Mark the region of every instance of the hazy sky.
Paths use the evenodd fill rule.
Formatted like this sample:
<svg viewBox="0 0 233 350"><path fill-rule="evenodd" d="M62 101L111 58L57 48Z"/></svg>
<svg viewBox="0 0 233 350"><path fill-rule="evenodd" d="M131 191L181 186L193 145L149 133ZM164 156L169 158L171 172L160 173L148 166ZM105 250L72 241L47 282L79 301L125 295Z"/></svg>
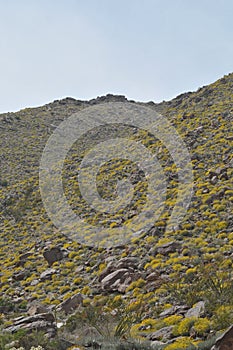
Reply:
<svg viewBox="0 0 233 350"><path fill-rule="evenodd" d="M130 99L145 101L153 100L157 102L170 99L183 92L194 90L201 86L206 85L233 71L233 0L0 0L0 112L13 111L26 107L41 105L57 99L69 96L79 99L90 99L107 93L124 94Z"/></svg>

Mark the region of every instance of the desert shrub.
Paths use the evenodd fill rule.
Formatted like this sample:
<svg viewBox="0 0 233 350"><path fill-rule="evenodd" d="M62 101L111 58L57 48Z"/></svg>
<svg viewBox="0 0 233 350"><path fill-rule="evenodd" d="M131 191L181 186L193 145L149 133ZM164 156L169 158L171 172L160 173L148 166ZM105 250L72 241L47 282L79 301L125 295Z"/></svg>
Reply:
<svg viewBox="0 0 233 350"><path fill-rule="evenodd" d="M196 350L196 347L193 345L191 339L187 337L180 337L178 340L171 344L170 344L164 348L167 350L180 350L185 349L187 350L189 347L189 350Z"/></svg>
<svg viewBox="0 0 233 350"><path fill-rule="evenodd" d="M195 321L193 327L194 331L200 336L204 336L210 329L211 325L211 322L206 318L197 318L199 319Z"/></svg>
<svg viewBox="0 0 233 350"><path fill-rule="evenodd" d="M177 327L177 329L176 330L178 335L183 335L181 336L189 335L189 333L191 328L194 324L196 320L196 318L194 317L189 317L191 318L186 318L181 321Z"/></svg>
<svg viewBox="0 0 233 350"><path fill-rule="evenodd" d="M31 350L32 347L36 348L35 350L40 346L43 350L55 350L53 349L59 350L63 350L64 348L62 344L62 341L57 338L55 339L48 339L42 331L33 331L30 335L25 332L20 331L17 336L14 336L14 340L16 339L20 347L23 347L24 350Z"/></svg>
<svg viewBox="0 0 233 350"><path fill-rule="evenodd" d="M0 297L0 311L3 310L1 311L9 312L13 311L15 309L15 305L13 304L9 298L4 297Z"/></svg>
<svg viewBox="0 0 233 350"><path fill-rule="evenodd" d="M233 310L232 305L220 305L222 306L218 306L214 311L213 323L213 327L218 330L224 329L230 326L233 322Z"/></svg>

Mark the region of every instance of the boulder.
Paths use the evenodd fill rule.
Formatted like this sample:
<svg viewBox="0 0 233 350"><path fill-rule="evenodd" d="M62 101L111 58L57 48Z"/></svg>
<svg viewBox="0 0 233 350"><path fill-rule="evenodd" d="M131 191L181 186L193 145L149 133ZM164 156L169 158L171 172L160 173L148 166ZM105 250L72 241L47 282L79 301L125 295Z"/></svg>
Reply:
<svg viewBox="0 0 233 350"><path fill-rule="evenodd" d="M49 280L53 277L51 276L56 273L56 270L51 268L48 269L41 273L40 278L41 281L48 280Z"/></svg>
<svg viewBox="0 0 233 350"><path fill-rule="evenodd" d="M21 271L14 273L13 272L12 278L13 280L18 281L24 280L27 276L26 270L21 270Z"/></svg>
<svg viewBox="0 0 233 350"><path fill-rule="evenodd" d="M159 330L148 335L149 340L153 341L158 340L166 340L164 341L171 339L173 335L172 334L172 333L174 326L166 326L168 327L164 327Z"/></svg>
<svg viewBox="0 0 233 350"><path fill-rule="evenodd" d="M83 299L83 298L82 294L78 293L73 296L67 299L60 304L59 305L58 309L62 310L67 314L75 309L80 305L82 305Z"/></svg>
<svg viewBox="0 0 233 350"><path fill-rule="evenodd" d="M102 281L106 276L115 271L119 269L128 269L130 268L135 270L137 268L138 264L138 258L132 257L124 257L126 258L122 258L118 261L115 261L115 260L111 258L107 266L102 272L99 277L99 281Z"/></svg>
<svg viewBox="0 0 233 350"><path fill-rule="evenodd" d="M162 312L161 312L159 316L162 318L170 316L175 314L178 315L183 315L187 312L188 308L188 306L186 305L176 305L174 306L173 306L167 309Z"/></svg>
<svg viewBox="0 0 233 350"><path fill-rule="evenodd" d="M47 336L51 337L55 336L56 332L56 326L55 319L52 313L43 313L35 315L26 317L22 316L14 319L13 324L4 329L8 332L14 333L20 330L24 330L30 333L35 330L40 331L45 331Z"/></svg>
<svg viewBox="0 0 233 350"><path fill-rule="evenodd" d="M157 248L157 253L163 255L165 255L176 252L181 246L181 244L177 242L173 241L171 242L169 242L162 245Z"/></svg>
<svg viewBox="0 0 233 350"><path fill-rule="evenodd" d="M63 254L60 248L58 247L54 247L52 248L47 248L43 253L44 258L45 258L49 265L50 266L52 266L53 263L57 261L59 261L63 259Z"/></svg>
<svg viewBox="0 0 233 350"><path fill-rule="evenodd" d="M15 266L17 267L24 266L24 265L28 260L29 257L33 255L33 253L31 252L24 252L26 253L21 253L20 257L19 255L19 260L16 262Z"/></svg>
<svg viewBox="0 0 233 350"><path fill-rule="evenodd" d="M118 291L124 293L126 289L132 281L133 279L133 271L129 269L123 268L112 272L102 279L101 283L102 287L103 290L112 291Z"/></svg>
<svg viewBox="0 0 233 350"><path fill-rule="evenodd" d="M29 316L33 316L38 314L47 313L49 312L48 308L43 305L38 303L35 303L30 305L28 310L27 312Z"/></svg>
<svg viewBox="0 0 233 350"><path fill-rule="evenodd" d="M195 317L199 318L200 317L205 313L205 302L203 301L199 301L199 302L195 304L192 308L187 311L185 315L186 318Z"/></svg>
<svg viewBox="0 0 233 350"><path fill-rule="evenodd" d="M151 341L150 345L151 345L152 348L155 348L155 350L159 349L157 348L163 346L167 345L166 344L166 343L160 341L154 340L156 341Z"/></svg>

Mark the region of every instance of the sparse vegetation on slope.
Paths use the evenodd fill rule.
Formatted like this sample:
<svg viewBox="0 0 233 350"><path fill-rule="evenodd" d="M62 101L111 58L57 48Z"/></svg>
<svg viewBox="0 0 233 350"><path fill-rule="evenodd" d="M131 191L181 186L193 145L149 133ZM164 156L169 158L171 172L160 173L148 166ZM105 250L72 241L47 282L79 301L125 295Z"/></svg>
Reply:
<svg viewBox="0 0 233 350"><path fill-rule="evenodd" d="M153 346L168 349L209 349L215 336L233 323L233 230L233 190L232 186L233 170L233 73L193 93L182 94L173 100L159 104L147 103L148 108L154 109L167 117L183 139L190 153L194 172L194 191L192 201L185 218L173 234L165 235L166 224L177 196L177 169L165 145L143 130L117 129L117 135L127 134L132 140L139 140L157 156L166 176L168 186L165 210L152 229L132 239L130 244L106 249L97 246L91 248L70 239L57 230L48 217L42 203L39 190L38 168L43 149L55 126L75 112L92 105L112 101L124 101L123 97L109 96L86 102L69 98L51 103L42 107L0 115L0 147L1 151L0 196L0 256L1 272L0 295L0 325L2 332L0 339L0 349L14 340L24 347L42 345L45 349L60 348L47 342L36 343L26 334L31 343L24 344L25 335L12 334L4 332L14 326L14 317L25 316L30 305L37 302L54 315L55 338L50 342L56 342L58 338L65 338L64 349L76 345L82 347L88 339L98 341L104 350L103 338L116 338L120 341L134 339L141 343L133 349L149 349ZM91 210L81 196L77 182L77 173L83 156L89 147L110 134L116 135L116 130L97 130L83 142L74 144L66 159L64 170L64 187L69 203L76 212L92 224L114 227L127 224L142 208L146 200L146 179L136 166L129 161L116 159L102 166L97 179L99 193L106 199L113 199L117 180L129 176L135 188L134 196L130 207L113 215L103 215ZM72 308L66 310L60 306L79 294L81 300ZM119 343L114 349L132 349ZM119 283L113 280L118 272ZM56 329L57 323L63 323L62 327ZM149 345L141 345L145 340Z"/></svg>

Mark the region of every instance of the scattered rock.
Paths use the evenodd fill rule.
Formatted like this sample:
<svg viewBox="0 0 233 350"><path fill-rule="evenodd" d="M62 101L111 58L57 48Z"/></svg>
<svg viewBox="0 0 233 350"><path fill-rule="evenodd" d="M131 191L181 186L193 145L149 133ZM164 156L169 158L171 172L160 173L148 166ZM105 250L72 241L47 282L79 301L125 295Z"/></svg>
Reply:
<svg viewBox="0 0 233 350"><path fill-rule="evenodd" d="M40 282L39 279L35 279L34 281L33 279L30 285L32 286L35 286Z"/></svg>
<svg viewBox="0 0 233 350"><path fill-rule="evenodd" d="M77 308L77 306L82 305L83 299L83 298L82 294L79 293L67 299L59 305L58 309L62 310L67 314Z"/></svg>
<svg viewBox="0 0 233 350"><path fill-rule="evenodd" d="M92 105L102 102L123 102L127 101L127 98L123 95L118 95L108 94L105 96L101 96L96 98L89 101L89 104Z"/></svg>
<svg viewBox="0 0 233 350"><path fill-rule="evenodd" d="M160 341L154 340L156 341L151 341L150 345L151 345L152 348L158 349L158 346L164 346L166 343Z"/></svg>
<svg viewBox="0 0 233 350"><path fill-rule="evenodd" d="M188 310L188 306L186 305L177 305L173 306L165 310L161 313L160 314L159 316L162 318L170 316L175 314L179 315L183 315Z"/></svg>
<svg viewBox="0 0 233 350"><path fill-rule="evenodd" d="M85 349L86 348L97 349L101 349L102 347L101 343L96 341L97 340L91 340L87 342L84 344Z"/></svg>
<svg viewBox="0 0 233 350"><path fill-rule="evenodd" d="M36 304L32 304L29 308L27 312L29 316L33 316L38 314L47 313L49 312L48 308L41 304L35 303Z"/></svg>
<svg viewBox="0 0 233 350"><path fill-rule="evenodd" d="M77 274L83 271L85 270L83 269L85 269L83 265L78 266L75 270L75 274Z"/></svg>
<svg viewBox="0 0 233 350"><path fill-rule="evenodd" d="M158 340L168 340L172 338L172 333L174 326L166 326L168 327L164 327L157 331L150 334L149 334L148 338L153 341Z"/></svg>
<svg viewBox="0 0 233 350"><path fill-rule="evenodd" d="M16 267L23 266L24 266L24 265L28 260L29 256L30 256L34 253L30 252L25 252L27 253L23 253L19 256L19 260L15 265Z"/></svg>
<svg viewBox="0 0 233 350"><path fill-rule="evenodd" d="M99 277L99 282L101 282L101 286L103 290L112 291L118 291L124 294L126 289L133 280L137 280L141 274L137 272L138 268L138 258L134 257L125 257L117 261L111 258L105 260L109 261L107 266L102 272Z"/></svg>
<svg viewBox="0 0 233 350"><path fill-rule="evenodd" d="M193 307L186 312L185 317L188 318L193 317L197 317L197 318L202 316L204 314L205 310L205 302L203 301L199 301L201 302L196 303Z"/></svg>
<svg viewBox="0 0 233 350"><path fill-rule="evenodd" d="M58 247L53 247L53 248L45 250L43 253L44 258L45 258L49 265L50 266L52 266L53 263L57 261L59 261L63 259L63 254L60 248Z"/></svg>
<svg viewBox="0 0 233 350"><path fill-rule="evenodd" d="M35 315L31 316L25 317L22 316L17 318L13 320L13 325L10 326L4 329L9 332L14 333L20 330L24 330L30 333L31 332L35 330L40 331L45 331L47 336L51 337L55 336L56 332L56 328L55 319L52 313L44 313Z"/></svg>
<svg viewBox="0 0 233 350"><path fill-rule="evenodd" d="M162 255L166 255L170 253L173 253L178 250L181 246L181 244L177 242L173 241L171 242L169 242L162 245L157 248L157 253Z"/></svg>
<svg viewBox="0 0 233 350"><path fill-rule="evenodd" d="M158 279L159 275L157 272L153 272L149 274L146 278L147 281L149 282L156 281Z"/></svg>
<svg viewBox="0 0 233 350"><path fill-rule="evenodd" d="M41 273L40 278L41 282L42 281L51 279L52 275L56 273L56 270L52 268L51 268L49 269L48 269Z"/></svg>
<svg viewBox="0 0 233 350"><path fill-rule="evenodd" d="M22 270L22 271L14 273L13 272L12 278L13 280L18 281L24 280L26 278L27 274L25 270Z"/></svg>
<svg viewBox="0 0 233 350"><path fill-rule="evenodd" d="M219 180L228 180L227 168L225 167L220 167L214 170L209 170L209 180L211 184L215 185L218 181Z"/></svg>
<svg viewBox="0 0 233 350"><path fill-rule="evenodd" d="M130 268L135 270L137 268L138 264L138 258L132 257L128 257L122 258L118 261L115 261L111 256L109 260L109 262L107 266L102 272L99 277L99 281L102 281L106 276L115 271L119 269L128 269ZM108 261L107 258L106 260Z"/></svg>
<svg viewBox="0 0 233 350"><path fill-rule="evenodd" d="M103 290L114 291L118 291L124 293L127 287L131 283L133 279L134 271L129 269L123 268L115 271L111 273L102 279L101 283L102 287Z"/></svg>

